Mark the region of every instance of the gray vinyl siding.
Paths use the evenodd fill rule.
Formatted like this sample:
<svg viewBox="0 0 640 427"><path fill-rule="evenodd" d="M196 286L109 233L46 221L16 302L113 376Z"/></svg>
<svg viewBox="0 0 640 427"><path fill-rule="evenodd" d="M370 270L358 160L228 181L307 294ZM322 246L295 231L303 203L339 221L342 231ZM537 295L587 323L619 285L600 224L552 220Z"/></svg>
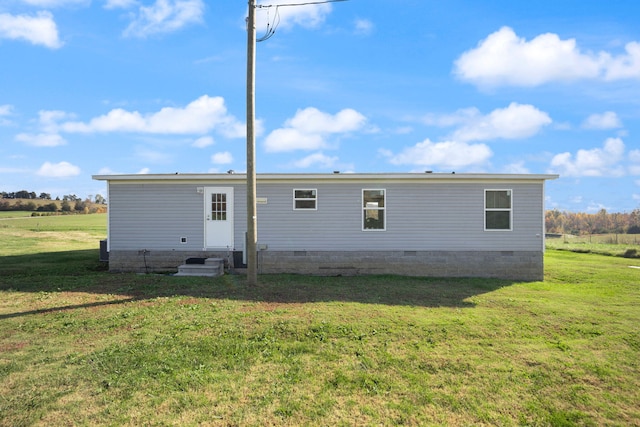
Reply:
<svg viewBox="0 0 640 427"><path fill-rule="evenodd" d="M420 251L543 251L543 182L509 183L434 182L422 183L385 183L319 182L257 184L257 197L267 198L267 204L258 204L258 243L274 251L366 251L387 250ZM203 195L197 192L197 187L218 186L234 188L234 237L236 250L243 250L246 227L246 187L244 183L222 184L214 181L195 184L144 184L111 182L109 189L109 236L110 250L201 250L204 245L204 214ZM513 231L484 231L484 189L512 189ZM362 193L362 189L386 189L386 231L362 231ZM300 189L317 188L317 210L293 210L293 188ZM188 244L180 244L180 237L187 237Z"/></svg>
<svg viewBox="0 0 640 427"><path fill-rule="evenodd" d="M542 184L487 184L477 183L389 184L323 184L319 183L312 185L258 185L258 196L268 198L268 204L258 206L258 242L272 250L490 250L512 251L542 250L543 226L542 219L543 205ZM484 231L484 189L513 189L513 231ZM386 231L362 231L362 189L386 189ZM292 207L292 188L316 188L318 192L317 199L317 210L294 211Z"/></svg>
<svg viewBox="0 0 640 427"><path fill-rule="evenodd" d="M240 185L233 185L234 189L234 232L235 250L244 250L245 244L245 236L247 228L247 215L246 186L244 183Z"/></svg>
<svg viewBox="0 0 640 427"><path fill-rule="evenodd" d="M121 184L111 182L109 188L109 238L110 250L157 250L161 249L190 250L201 250L203 246L204 233L203 210L203 195L196 192L196 185L178 184ZM179 243L182 236L187 238L187 244Z"/></svg>

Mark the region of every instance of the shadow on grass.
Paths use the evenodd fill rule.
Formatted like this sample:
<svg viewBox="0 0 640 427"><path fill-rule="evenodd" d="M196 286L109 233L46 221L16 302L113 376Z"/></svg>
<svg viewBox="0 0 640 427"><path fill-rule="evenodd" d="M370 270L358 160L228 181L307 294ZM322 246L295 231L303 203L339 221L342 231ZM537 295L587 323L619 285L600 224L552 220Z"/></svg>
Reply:
<svg viewBox="0 0 640 427"><path fill-rule="evenodd" d="M475 278L432 278L393 276L389 275L381 276L322 277L285 274L259 276L259 286L247 286L245 276L229 274L216 278L194 277L176 277L169 275L152 274L144 275L132 273L121 274L108 272L106 264L99 262L97 249L0 257L0 291L13 291L41 293L74 292L113 295L113 300L27 311L0 315L0 319L25 315L117 304L160 297L185 296L280 304L298 304L322 302L341 302L408 306L469 308L476 305L468 299L515 283L507 280Z"/></svg>

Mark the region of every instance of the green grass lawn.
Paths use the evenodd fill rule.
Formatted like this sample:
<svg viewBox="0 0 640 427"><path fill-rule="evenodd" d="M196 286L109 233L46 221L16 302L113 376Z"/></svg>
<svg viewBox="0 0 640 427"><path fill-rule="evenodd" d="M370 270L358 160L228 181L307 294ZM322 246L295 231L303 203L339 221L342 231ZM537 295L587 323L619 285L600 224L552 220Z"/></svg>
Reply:
<svg viewBox="0 0 640 427"><path fill-rule="evenodd" d="M228 275L217 279L108 273L98 261L97 241L104 236L104 216L88 215L87 224L40 223L0 228L0 242L13 241L13 245L0 245L0 426L129 425L297 425L498 425L563 426L640 425L640 268L640 260L553 250L546 252L546 281L529 283L480 279L433 279L386 276L321 278L289 275L264 275L259 287L249 287L242 276ZM68 238L69 233L86 233L84 242Z"/></svg>
<svg viewBox="0 0 640 427"><path fill-rule="evenodd" d="M546 247L550 249L563 250L584 253L592 253L633 258L640 258L640 238L638 235L618 234L606 234L604 235L594 235L578 236L566 235L562 237L546 238Z"/></svg>
<svg viewBox="0 0 640 427"><path fill-rule="evenodd" d="M71 215L30 217L13 217L0 219L0 257L15 255L26 255L65 251L91 249L99 248L99 240L106 238L107 214L92 214L90 215ZM4 261L0 260L0 264Z"/></svg>
<svg viewBox="0 0 640 427"><path fill-rule="evenodd" d="M30 217L32 212L24 211L0 211L0 219L13 218L26 217Z"/></svg>

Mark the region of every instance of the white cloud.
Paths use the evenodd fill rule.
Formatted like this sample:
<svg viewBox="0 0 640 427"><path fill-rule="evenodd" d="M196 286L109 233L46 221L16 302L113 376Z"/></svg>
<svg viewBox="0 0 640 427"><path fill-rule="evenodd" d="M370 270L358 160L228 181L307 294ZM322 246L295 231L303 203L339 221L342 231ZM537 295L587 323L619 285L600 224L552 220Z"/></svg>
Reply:
<svg viewBox="0 0 640 427"><path fill-rule="evenodd" d="M21 133L16 135L15 139L20 142L24 142L26 144L31 146L42 147L54 147L64 145L68 142L64 138L57 134L53 133L45 133L35 134Z"/></svg>
<svg viewBox="0 0 640 427"><path fill-rule="evenodd" d="M327 156L320 152L318 152L305 157L301 159L294 162L293 165L298 168L308 168L312 166L317 165L323 168L331 168L335 166L338 162L339 158L335 156Z"/></svg>
<svg viewBox="0 0 640 427"><path fill-rule="evenodd" d="M449 114L438 114L430 113L424 116L421 120L425 125L443 127L449 127L464 124L476 119L480 115L480 111L474 107L460 109L453 113Z"/></svg>
<svg viewBox="0 0 640 427"><path fill-rule="evenodd" d="M32 6L51 8L60 7L70 5L86 5L90 4L90 0L22 0L22 2Z"/></svg>
<svg viewBox="0 0 640 427"><path fill-rule="evenodd" d="M37 12L35 16L21 15L12 15L4 13L0 13L0 38L13 39L22 39L36 45L42 45L49 48L54 49L60 48L63 44L59 39L57 27L52 14L46 11Z"/></svg>
<svg viewBox="0 0 640 427"><path fill-rule="evenodd" d="M318 134L306 134L296 129L290 128L283 128L272 131L265 140L265 149L269 152L278 152L300 150L314 150L316 149L325 148L326 144L324 138Z"/></svg>
<svg viewBox="0 0 640 427"><path fill-rule="evenodd" d="M156 0L154 4L150 6L140 6L137 16L124 31L125 36L139 37L143 38L155 34L167 33L176 31L190 24L198 23L202 22L205 6L203 0ZM123 2L115 2L119 4Z"/></svg>
<svg viewBox="0 0 640 427"><path fill-rule="evenodd" d="M454 132L453 139L457 141L472 141L496 139L521 139L530 137L538 133L543 126L549 125L552 121L548 114L538 109L531 105L524 105L516 103L511 103L508 107L500 109L496 109L487 115L469 115L466 123L460 128ZM467 109L464 114L470 114Z"/></svg>
<svg viewBox="0 0 640 427"><path fill-rule="evenodd" d="M611 209L610 207L600 203L594 201L590 201L590 202L586 209L587 212L594 212L592 213L598 212L603 210L610 211Z"/></svg>
<svg viewBox="0 0 640 427"><path fill-rule="evenodd" d="M57 133L59 130L58 122L67 119L71 119L75 117L74 115L58 110L40 110L39 113L39 123L40 127L44 132L49 133Z"/></svg>
<svg viewBox="0 0 640 427"><path fill-rule="evenodd" d="M621 121L615 112L608 111L601 114L592 114L582 123L582 127L586 129L595 129L600 130L613 129L622 127L622 123Z"/></svg>
<svg viewBox="0 0 640 427"><path fill-rule="evenodd" d="M549 125L552 121L548 114L531 105L512 102L508 107L495 109L488 114L484 115L475 107L460 109L450 114L429 114L421 118L422 123L432 126L447 127L458 127L451 136L450 140L461 141L474 141L496 139L521 139L530 137L538 133L542 127Z"/></svg>
<svg viewBox="0 0 640 427"><path fill-rule="evenodd" d="M605 79L608 80L613 80L633 78L637 79L640 78L640 43L636 42L630 42L625 47L626 55L622 55L614 58L608 56L609 62L606 70Z"/></svg>
<svg viewBox="0 0 640 427"><path fill-rule="evenodd" d="M97 173L99 175L113 175L122 174L125 172L114 170L108 167L101 167ZM145 167L138 171L139 172L134 172L134 174L146 174L150 173L150 169Z"/></svg>
<svg viewBox="0 0 640 427"><path fill-rule="evenodd" d="M233 162L233 157L231 153L227 151L223 152L220 152L216 153L211 156L211 162L215 164L229 164Z"/></svg>
<svg viewBox="0 0 640 427"><path fill-rule="evenodd" d="M215 144L213 137L209 136L202 136L204 137L197 138L192 144L193 147L200 148L205 148L207 147Z"/></svg>
<svg viewBox="0 0 640 427"><path fill-rule="evenodd" d="M524 161L519 161L514 163L505 166L503 171L504 173L517 174L528 174L530 173L529 169L525 167Z"/></svg>
<svg viewBox="0 0 640 427"><path fill-rule="evenodd" d="M356 34L361 35L368 35L372 33L374 28L374 24L369 20L365 19L356 19L354 23L355 31Z"/></svg>
<svg viewBox="0 0 640 427"><path fill-rule="evenodd" d="M305 28L317 28L324 22L327 16L332 10L332 6L328 3L323 4L294 6L290 7L278 7L276 12L275 7L263 7L257 9L256 18L256 27L258 32L265 32L268 21L270 26L277 25L279 29L290 29L295 26L299 26ZM257 2L260 6L284 4L299 4L308 3L308 0L270 0Z"/></svg>
<svg viewBox="0 0 640 427"><path fill-rule="evenodd" d="M65 161L53 164L49 162L45 162L39 169L36 173L37 175L49 178L63 178L75 176L79 175L81 172L80 168Z"/></svg>
<svg viewBox="0 0 640 427"><path fill-rule="evenodd" d="M13 111L13 106L8 104L4 104L6 105L0 105L0 116L4 116L11 115Z"/></svg>
<svg viewBox="0 0 640 427"><path fill-rule="evenodd" d="M517 86L535 86L556 81L573 81L583 79L593 79L612 80L633 78L640 79L640 43L632 42L626 45L624 55L614 56L607 52L584 52L578 47L575 39L562 40L557 34L549 33L541 34L529 41L517 36L512 28L504 27L480 42L476 48L465 51L454 63L454 73L461 79L482 86L512 85Z"/></svg>
<svg viewBox="0 0 640 427"><path fill-rule="evenodd" d="M322 112L315 108L310 107L303 110L298 110L293 118L286 120L284 128L274 130L265 138L265 147L268 152L277 152L299 150L314 150L328 147L326 137L332 134L344 134L359 130L364 126L366 119L363 115L352 109L344 109L334 115Z"/></svg>
<svg viewBox="0 0 640 427"><path fill-rule="evenodd" d="M15 136L15 140L31 146L42 147L54 147L66 145L67 141L58 133L59 129L57 121L72 117L73 115L57 110L41 110L39 113L39 125L41 132L39 133L20 133Z"/></svg>
<svg viewBox="0 0 640 427"><path fill-rule="evenodd" d="M115 109L104 115L91 119L88 123L80 122L66 122L59 125L60 130L71 133L116 132L127 132L165 134L203 134L215 130L230 138L243 136L244 128L233 116L228 114L222 97L211 97L204 95L183 108L166 107L157 112L144 115L136 111L131 112L123 109Z"/></svg>
<svg viewBox="0 0 640 427"><path fill-rule="evenodd" d="M624 170L619 164L623 158L625 147L623 141L619 138L609 138L604 143L603 148L583 149L578 150L574 157L571 153L567 152L555 155L551 161L551 167L553 171L565 176L620 176L624 174Z"/></svg>
<svg viewBox="0 0 640 427"><path fill-rule="evenodd" d="M8 104L4 104L6 105L0 105L0 126L6 126L11 124L10 120L5 117L10 116L13 114L13 106Z"/></svg>
<svg viewBox="0 0 640 427"><path fill-rule="evenodd" d="M97 174L102 175L107 175L118 174L118 172L116 172L110 168L108 167L102 167L98 172Z"/></svg>
<svg viewBox="0 0 640 427"><path fill-rule="evenodd" d="M132 7L138 4L137 0L107 0L104 5L105 10L106 9L127 9Z"/></svg>
<svg viewBox="0 0 640 427"><path fill-rule="evenodd" d="M399 154L394 154L385 149L380 153L389 158L390 163L397 165L403 164L445 168L460 168L475 165L480 165L486 162L493 154L489 147L484 144L471 144L456 141L434 142L427 139L415 145L404 149Z"/></svg>
<svg viewBox="0 0 640 427"><path fill-rule="evenodd" d="M343 133L358 130L363 126L366 119L363 115L352 109L344 109L334 115L322 112L315 108L310 107L303 110L299 110L293 118L287 121L286 125L306 133Z"/></svg>

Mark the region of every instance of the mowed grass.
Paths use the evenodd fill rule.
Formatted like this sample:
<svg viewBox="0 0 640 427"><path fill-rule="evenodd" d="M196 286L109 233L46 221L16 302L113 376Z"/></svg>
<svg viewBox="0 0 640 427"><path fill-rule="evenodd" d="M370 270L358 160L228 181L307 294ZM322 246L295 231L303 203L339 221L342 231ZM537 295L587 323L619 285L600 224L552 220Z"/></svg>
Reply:
<svg viewBox="0 0 640 427"><path fill-rule="evenodd" d="M562 237L546 238L546 247L550 249L563 250L584 253L592 253L633 258L640 258L640 235L618 234L605 234L603 235L592 235L580 236L566 235Z"/></svg>
<svg viewBox="0 0 640 427"><path fill-rule="evenodd" d="M259 287L247 287L243 276L227 275L218 279L108 273L98 261L97 241L103 237L105 218L91 215L86 225L58 224L4 228L0 225L0 395L0 426L138 425L339 425L500 425L563 426L640 425L640 269L629 268L640 260L549 250L546 256L546 281L529 283L478 279L434 279L385 276L324 278L289 275L261 275ZM50 242L67 242L68 233L85 232L88 240L55 248ZM22 232L23 246L4 246Z"/></svg>
<svg viewBox="0 0 640 427"><path fill-rule="evenodd" d="M11 218L30 217L32 212L24 211L0 211L0 220L2 219Z"/></svg>
<svg viewBox="0 0 640 427"><path fill-rule="evenodd" d="M102 214L29 217L20 216L20 212L9 212L13 217L0 217L0 257L15 255L25 255L45 253L99 248L99 240L106 238L107 214ZM4 262L0 258L0 264Z"/></svg>

